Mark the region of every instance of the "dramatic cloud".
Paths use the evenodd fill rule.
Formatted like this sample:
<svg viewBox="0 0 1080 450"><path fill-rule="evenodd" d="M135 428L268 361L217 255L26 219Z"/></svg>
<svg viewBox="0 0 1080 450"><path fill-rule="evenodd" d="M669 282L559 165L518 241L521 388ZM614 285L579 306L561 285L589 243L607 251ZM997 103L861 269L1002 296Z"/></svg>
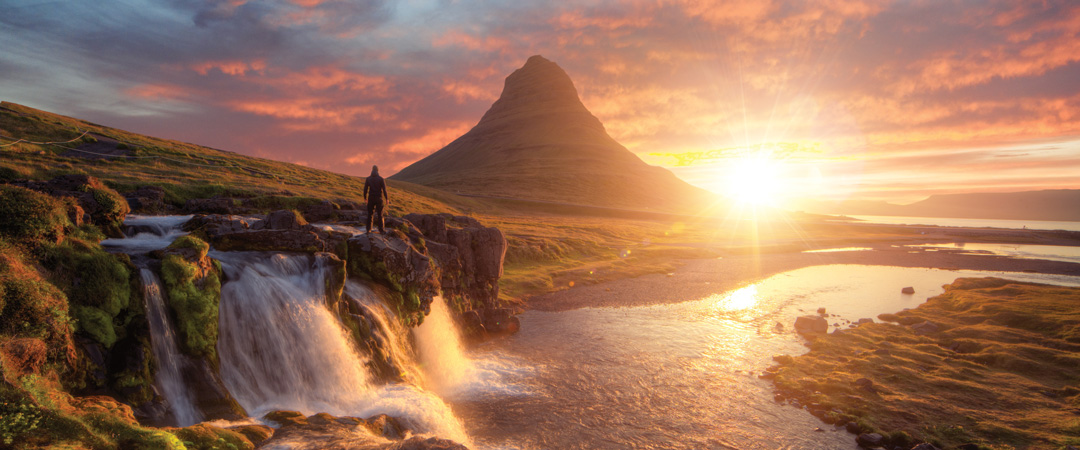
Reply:
<svg viewBox="0 0 1080 450"><path fill-rule="evenodd" d="M215 0L144 0L85 2L14 0L0 4L0 91L4 99L135 131L357 175L366 175L373 163L392 173L441 147L469 129L497 97L505 77L535 53L554 60L570 73L586 106L604 123L610 134L649 163L670 167L687 181L714 189L723 185L729 166L750 152L776 159L794 190L807 195L915 200L930 193L1080 187L1080 30L1080 4L1068 1L1016 2L1003 0L943 2L836 0L805 1L589 0L543 4L493 1Z"/></svg>

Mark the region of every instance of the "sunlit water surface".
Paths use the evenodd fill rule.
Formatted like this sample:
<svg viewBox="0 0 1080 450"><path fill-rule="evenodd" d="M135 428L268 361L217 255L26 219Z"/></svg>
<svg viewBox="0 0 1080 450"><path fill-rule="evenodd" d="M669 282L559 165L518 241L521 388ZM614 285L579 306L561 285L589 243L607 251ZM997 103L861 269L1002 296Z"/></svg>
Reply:
<svg viewBox="0 0 1080 450"><path fill-rule="evenodd" d="M935 250L939 249L950 250L959 250L967 254L979 255L977 254L1004 256L1023 259L1036 259L1076 263L1080 263L1080 246L1064 246L1017 244L971 243L950 243L946 244L933 244L909 245L904 247L918 248L926 250Z"/></svg>
<svg viewBox="0 0 1080 450"><path fill-rule="evenodd" d="M1080 278L1049 275L847 265L807 267L777 275L735 291L681 304L624 308L589 308L559 312L529 311L521 315L521 332L509 338L489 344L472 353L477 365L496 368L500 389L477 389L449 400L476 443L488 448L555 449L609 448L672 449L856 449L853 436L817 420L805 411L774 402L771 383L756 376L772 363L772 355L804 353L807 349L791 330L795 317L826 307L831 329L849 327L847 322L913 307L942 292L942 286L959 277L996 276L1058 284L1080 285ZM913 286L915 295L900 294L904 286ZM785 330L776 331L778 321Z"/></svg>
<svg viewBox="0 0 1080 450"><path fill-rule="evenodd" d="M1072 221L1046 221L1024 220L982 219L921 217L895 216L852 215L847 217L877 224L912 225L925 225L955 227L998 228L1013 229L1057 230L1080 231L1080 222Z"/></svg>

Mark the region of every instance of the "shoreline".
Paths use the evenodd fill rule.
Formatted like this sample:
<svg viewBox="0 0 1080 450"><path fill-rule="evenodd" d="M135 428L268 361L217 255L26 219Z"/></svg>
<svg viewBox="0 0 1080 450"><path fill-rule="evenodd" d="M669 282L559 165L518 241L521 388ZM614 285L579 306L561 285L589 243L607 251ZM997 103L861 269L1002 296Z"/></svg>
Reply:
<svg viewBox="0 0 1080 450"><path fill-rule="evenodd" d="M782 253L730 256L720 258L680 260L682 266L667 274L651 274L577 286L529 297L525 303L525 310L562 311L588 307L626 307L676 303L695 300L748 285L779 273L817 265L847 264L927 268L949 270L971 270L1037 273L1080 276L1080 263L1018 258L995 255L975 255L949 250L929 251L900 247L879 247L872 250L822 253Z"/></svg>

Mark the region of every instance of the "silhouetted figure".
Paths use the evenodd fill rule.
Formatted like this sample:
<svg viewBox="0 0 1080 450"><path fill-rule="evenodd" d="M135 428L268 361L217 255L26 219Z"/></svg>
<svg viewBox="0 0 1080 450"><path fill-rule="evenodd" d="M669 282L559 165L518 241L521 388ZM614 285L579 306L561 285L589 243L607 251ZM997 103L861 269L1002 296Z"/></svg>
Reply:
<svg viewBox="0 0 1080 450"><path fill-rule="evenodd" d="M377 166L373 166L371 174L366 179L363 190L363 194L364 198L367 202L367 231L369 234L372 230L374 215L377 213L379 217L376 223L380 233L384 233L384 227L383 210L385 205L389 203L388 192L384 179L379 175Z"/></svg>

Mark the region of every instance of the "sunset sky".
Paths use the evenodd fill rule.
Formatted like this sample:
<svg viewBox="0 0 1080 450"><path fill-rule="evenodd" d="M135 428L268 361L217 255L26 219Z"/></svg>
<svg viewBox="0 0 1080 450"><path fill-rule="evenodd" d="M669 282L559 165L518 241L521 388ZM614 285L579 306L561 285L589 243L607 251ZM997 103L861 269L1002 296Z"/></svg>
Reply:
<svg viewBox="0 0 1080 450"><path fill-rule="evenodd" d="M584 103L605 125L611 135L650 164L665 166L690 183L724 193L736 168L750 160L764 161L783 190L780 195L915 201L935 193L1080 188L1080 1L861 1L857 0L712 2L691 0L522 2L493 1L171 0L38 1L4 0L0 10L0 98L118 128L355 175L366 175L374 162L391 174L466 133L499 95L505 77L536 53L560 64L572 78Z"/></svg>

